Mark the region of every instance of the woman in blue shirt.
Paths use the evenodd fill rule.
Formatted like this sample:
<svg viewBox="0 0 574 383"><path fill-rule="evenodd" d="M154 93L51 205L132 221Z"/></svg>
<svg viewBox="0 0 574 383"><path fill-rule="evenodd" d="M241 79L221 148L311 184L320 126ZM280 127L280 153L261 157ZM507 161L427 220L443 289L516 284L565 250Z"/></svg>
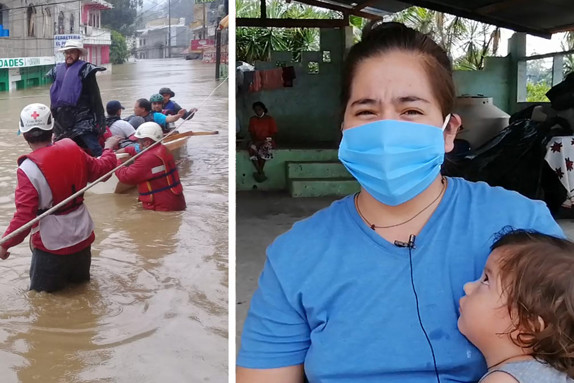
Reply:
<svg viewBox="0 0 574 383"><path fill-rule="evenodd" d="M340 160L361 184L361 193L334 202L331 206L296 224L268 248L267 259L245 323L238 361L237 379L238 383L277 382L303 382L305 375L310 382L476 382L487 369L482 356L457 330L458 301L463 294L463 283L480 277L495 233L505 226L535 230L554 235L563 235L544 204L503 189L441 176L440 169L445 153L453 149L453 141L461 122L460 117L452 113L455 94L451 64L445 52L427 36L400 24L379 22L368 26L361 41L352 48L347 56L343 82L343 136L339 151Z"/></svg>

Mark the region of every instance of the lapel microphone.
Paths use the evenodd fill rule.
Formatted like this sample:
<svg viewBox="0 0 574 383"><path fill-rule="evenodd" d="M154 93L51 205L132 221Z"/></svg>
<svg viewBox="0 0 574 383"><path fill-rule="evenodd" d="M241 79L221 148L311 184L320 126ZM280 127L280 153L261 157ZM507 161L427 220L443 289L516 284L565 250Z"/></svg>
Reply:
<svg viewBox="0 0 574 383"><path fill-rule="evenodd" d="M409 237L408 242L404 242L396 240L394 241L394 245L398 247L406 247L412 249L416 248L415 247L415 243L416 237L413 233Z"/></svg>

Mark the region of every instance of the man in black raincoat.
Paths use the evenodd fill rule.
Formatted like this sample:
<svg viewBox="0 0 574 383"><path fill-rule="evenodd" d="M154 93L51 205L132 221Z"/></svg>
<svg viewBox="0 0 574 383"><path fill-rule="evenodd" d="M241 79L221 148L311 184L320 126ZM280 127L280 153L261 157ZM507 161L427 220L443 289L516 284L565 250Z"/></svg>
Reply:
<svg viewBox="0 0 574 383"><path fill-rule="evenodd" d="M100 93L96 78L96 73L107 69L81 60L78 58L86 53L82 43L74 40L68 40L65 45L60 51L64 52L66 62L58 64L47 74L55 80L50 89L51 104L50 109L55 120L54 133L56 141L65 138L71 138L80 146L89 150L90 154L96 157L101 155L103 150L99 140L105 131L105 115Z"/></svg>

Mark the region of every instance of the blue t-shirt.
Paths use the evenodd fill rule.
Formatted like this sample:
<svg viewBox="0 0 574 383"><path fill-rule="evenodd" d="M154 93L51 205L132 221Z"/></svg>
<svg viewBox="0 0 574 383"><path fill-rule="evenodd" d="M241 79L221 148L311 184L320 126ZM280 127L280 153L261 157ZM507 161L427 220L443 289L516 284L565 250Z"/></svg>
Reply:
<svg viewBox="0 0 574 383"><path fill-rule="evenodd" d="M157 112L153 112L153 116L154 122L158 123L163 129L166 125L166 117L164 114Z"/></svg>
<svg viewBox="0 0 574 383"><path fill-rule="evenodd" d="M419 324L410 276L409 249L395 246L378 235L363 222L355 209L353 198L349 196L293 226L290 231L277 238L267 251L267 259L244 326L240 351L237 364L242 367L263 369L305 364L305 372L310 382L414 382L427 383L436 381L431 351ZM552 235L564 236L543 202L530 200L515 192L450 177L443 199L416 239L412 255L414 279L422 321L433 346L441 382L477 382L487 369L482 354L457 330L459 300L463 295L463 285L480 277L496 233L509 224L515 228L532 229Z"/></svg>

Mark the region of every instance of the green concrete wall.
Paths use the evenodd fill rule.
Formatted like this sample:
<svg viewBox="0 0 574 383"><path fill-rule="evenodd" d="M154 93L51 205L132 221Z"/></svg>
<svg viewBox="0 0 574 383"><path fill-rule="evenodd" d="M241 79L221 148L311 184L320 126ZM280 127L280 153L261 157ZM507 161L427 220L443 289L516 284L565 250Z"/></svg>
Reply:
<svg viewBox="0 0 574 383"><path fill-rule="evenodd" d="M294 87L253 93L237 93L237 106L236 111L241 130L237 136L248 139L247 127L249 119L253 114L251 106L254 101L263 101L267 106L270 114L276 119L279 131L277 138L278 149L274 160L268 163L265 170L268 180L262 183L256 183L252 176L254 168L248 158L245 142L239 143L237 153L237 190L287 190L285 161L329 161L337 159L337 150L340 139L340 97L341 76L345 47L349 45L349 31L345 29L321 30L320 52L303 52L301 63L292 63L290 52L273 52L271 61L254 63L257 70L271 69L282 64L295 66L297 78L294 82ZM512 77L517 75L516 62L511 55L517 53L510 49L511 54L506 57L491 57L486 59L484 71L454 71L454 78L457 95L472 95L481 94L487 97L492 97L495 105L507 113L516 112L516 80ZM317 62L319 66L319 74L308 73L308 62ZM323 51L329 51L330 62L324 62ZM513 45L521 46L520 41Z"/></svg>
<svg viewBox="0 0 574 383"><path fill-rule="evenodd" d="M279 131L277 141L279 147L301 148L316 147L337 147L340 139L339 94L342 66L345 47L345 29L323 29L320 33L320 51L314 52L303 52L301 62L292 62L292 52L273 52L270 62L256 62L255 66L257 70L271 69L282 65L295 67L296 77L293 88L282 88L274 90L249 93L241 93L237 95L237 112L241 128L240 135L246 137L249 119L253 114L251 106L256 101L261 101L268 107L270 115L274 117L277 123ZM320 71L316 74L309 72L309 63L317 63ZM324 60L324 52L328 52L329 61Z"/></svg>
<svg viewBox="0 0 574 383"><path fill-rule="evenodd" d="M7 69L0 69L0 92L7 91L9 90L9 70Z"/></svg>
<svg viewBox="0 0 574 383"><path fill-rule="evenodd" d="M269 91L251 92L242 92L237 95L237 114L241 128L239 137L248 137L247 131L249 118L253 115L251 105L256 101L262 101L269 108L269 114L275 118L279 129L277 141L279 147L300 148L337 148L340 140L340 92L342 67L345 51L346 29L326 29L321 31L320 52L304 52L300 63L293 63L291 52L273 52L270 62L255 62L256 69L260 70L271 69L281 65L291 65L295 67L297 77L292 88L282 88ZM510 112L515 104L510 101L512 95L510 88L512 83L509 79L511 61L510 57L492 57L486 59L484 71L454 71L454 79L458 95L468 94L472 95L481 94L488 97L492 97L495 105L506 112ZM311 61L319 64L319 74L309 73L308 66ZM323 61L323 52L329 52L330 62Z"/></svg>
<svg viewBox="0 0 574 383"><path fill-rule="evenodd" d="M511 109L510 94L510 89L511 83L508 75L511 62L510 57L487 57L485 61L485 66L483 70L479 71L464 71L462 70L454 71L453 76L455 83L457 95L465 95L463 94L474 95L481 94L488 97L492 97L494 105L508 113Z"/></svg>
<svg viewBox="0 0 574 383"><path fill-rule="evenodd" d="M54 66L52 64L47 66L40 66L28 67L20 68L21 80L17 82L17 90L32 87L46 85L51 83L53 81L44 75Z"/></svg>
<svg viewBox="0 0 574 383"><path fill-rule="evenodd" d="M278 149L274 151L274 158L265 165L264 171L268 178L267 180L261 183L257 183L253 177L255 169L246 151L238 151L236 154L236 183L237 190L259 190L272 191L287 190L286 162L301 161L338 161L338 149Z"/></svg>

